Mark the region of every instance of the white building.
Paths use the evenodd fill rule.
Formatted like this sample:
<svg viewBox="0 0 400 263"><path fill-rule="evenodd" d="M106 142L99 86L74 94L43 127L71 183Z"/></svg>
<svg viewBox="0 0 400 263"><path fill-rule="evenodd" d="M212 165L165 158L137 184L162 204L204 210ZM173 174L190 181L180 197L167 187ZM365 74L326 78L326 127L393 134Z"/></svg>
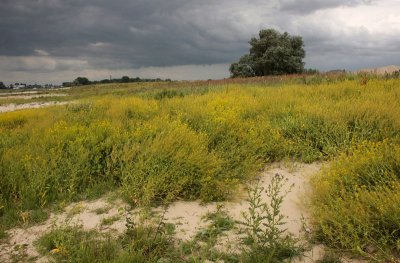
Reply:
<svg viewBox="0 0 400 263"><path fill-rule="evenodd" d="M15 89L21 89L26 88L26 84L19 83L15 83L14 88Z"/></svg>

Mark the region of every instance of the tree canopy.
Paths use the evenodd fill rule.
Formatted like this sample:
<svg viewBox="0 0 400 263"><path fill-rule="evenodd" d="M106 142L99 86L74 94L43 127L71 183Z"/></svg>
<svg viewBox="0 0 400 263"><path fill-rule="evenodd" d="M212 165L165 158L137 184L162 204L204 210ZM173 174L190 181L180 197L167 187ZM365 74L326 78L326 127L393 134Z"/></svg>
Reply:
<svg viewBox="0 0 400 263"><path fill-rule="evenodd" d="M89 85L90 83L89 79L85 77L78 77L72 82L76 85Z"/></svg>
<svg viewBox="0 0 400 263"><path fill-rule="evenodd" d="M285 32L283 34L273 29L264 29L259 32L259 38L253 38L248 42L251 45L249 53L242 56L238 62L233 63L230 67L231 77L248 77L257 76L276 75L300 73L304 71L304 64L303 60L305 56L304 46L303 41L301 36L292 36Z"/></svg>

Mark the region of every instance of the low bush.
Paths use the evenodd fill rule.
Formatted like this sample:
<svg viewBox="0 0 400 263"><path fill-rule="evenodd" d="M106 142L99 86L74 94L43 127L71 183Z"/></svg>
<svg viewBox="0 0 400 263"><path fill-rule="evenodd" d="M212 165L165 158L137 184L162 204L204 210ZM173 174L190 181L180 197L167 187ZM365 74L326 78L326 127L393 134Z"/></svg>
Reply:
<svg viewBox="0 0 400 263"><path fill-rule="evenodd" d="M349 152L341 155L327 168L312 180L313 191L311 207L315 226L317 238L332 247L343 249L350 249L365 256L372 256L376 254L384 258L390 258L393 252L400 253L400 209L398 205L400 201L400 148L398 144L385 140L379 143L366 141L357 146L351 148Z"/></svg>

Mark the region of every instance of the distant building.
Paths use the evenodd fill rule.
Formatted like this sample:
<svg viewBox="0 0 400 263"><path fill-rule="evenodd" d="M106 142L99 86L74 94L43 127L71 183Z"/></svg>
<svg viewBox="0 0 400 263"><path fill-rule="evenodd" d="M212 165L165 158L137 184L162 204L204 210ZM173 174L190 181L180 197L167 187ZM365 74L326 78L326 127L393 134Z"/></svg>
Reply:
<svg viewBox="0 0 400 263"><path fill-rule="evenodd" d="M23 89L27 87L27 85L22 83L15 83L15 85L13 85L13 89Z"/></svg>

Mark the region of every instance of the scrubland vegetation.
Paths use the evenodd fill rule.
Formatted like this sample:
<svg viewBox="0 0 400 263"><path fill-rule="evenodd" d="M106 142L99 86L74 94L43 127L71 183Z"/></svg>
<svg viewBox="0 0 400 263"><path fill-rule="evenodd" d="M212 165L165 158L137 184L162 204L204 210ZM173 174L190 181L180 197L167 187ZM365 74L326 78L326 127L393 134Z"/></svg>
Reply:
<svg viewBox="0 0 400 263"><path fill-rule="evenodd" d="M314 223L319 227L316 236L319 240L337 248L354 250L363 255L374 252L383 257L390 258L394 250L398 256L400 245L400 210L398 205L400 201L400 149L399 145L388 140L380 142L372 142L366 141L351 148L348 152L342 154L333 162L331 166L313 180L313 189L312 204Z"/></svg>
<svg viewBox="0 0 400 263"><path fill-rule="evenodd" d="M254 177L265 164L286 159L309 163L316 161L333 161L321 173L313 178L310 203L316 239L331 247L382 259L394 258L400 251L400 120L400 80L363 76L337 77L301 76L280 79L276 77L247 80L184 83L100 85L68 91L75 100L66 106L11 112L0 114L0 223L3 229L26 221L34 222L46 217L44 209L54 204L96 197L110 190L116 190L133 205L141 206L163 204L179 199L191 200L200 199L205 202L230 199L240 184ZM73 236L88 238L94 235L69 229ZM95 246L110 246L117 251L121 243L107 242ZM80 91L84 99L76 100ZM44 240L43 246L53 247Z"/></svg>

